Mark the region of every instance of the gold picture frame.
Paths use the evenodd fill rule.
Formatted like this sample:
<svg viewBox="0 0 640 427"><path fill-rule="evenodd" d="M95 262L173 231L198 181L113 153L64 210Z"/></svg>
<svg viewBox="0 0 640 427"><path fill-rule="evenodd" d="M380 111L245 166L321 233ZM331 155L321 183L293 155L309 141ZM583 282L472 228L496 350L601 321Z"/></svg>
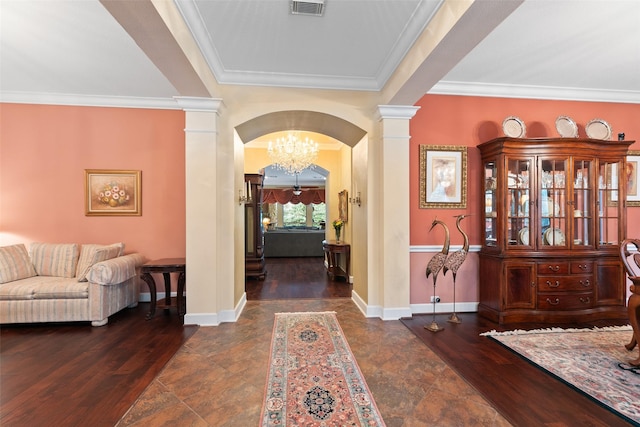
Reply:
<svg viewBox="0 0 640 427"><path fill-rule="evenodd" d="M626 207L640 207L640 151L629 151L626 158L626 164L625 171L627 188L626 189Z"/></svg>
<svg viewBox="0 0 640 427"><path fill-rule="evenodd" d="M141 171L137 170L111 170L85 169L85 216L141 216Z"/></svg>
<svg viewBox="0 0 640 427"><path fill-rule="evenodd" d="M339 217L344 223L348 222L348 192L346 189L338 193L338 207Z"/></svg>
<svg viewBox="0 0 640 427"><path fill-rule="evenodd" d="M420 145L420 208L466 208L467 198L467 146Z"/></svg>

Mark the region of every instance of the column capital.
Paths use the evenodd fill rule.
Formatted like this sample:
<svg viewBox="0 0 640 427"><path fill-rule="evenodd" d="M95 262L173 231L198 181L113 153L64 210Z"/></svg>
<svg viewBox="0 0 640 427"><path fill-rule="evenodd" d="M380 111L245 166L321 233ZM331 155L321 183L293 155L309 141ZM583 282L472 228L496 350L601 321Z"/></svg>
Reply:
<svg viewBox="0 0 640 427"><path fill-rule="evenodd" d="M224 107L223 99L217 98L189 97L174 97L180 108L188 112L208 112L215 113L219 114Z"/></svg>
<svg viewBox="0 0 640 427"><path fill-rule="evenodd" d="M418 106L387 105L379 105L377 111L377 120L392 119L406 119L408 120L412 118L420 107Z"/></svg>

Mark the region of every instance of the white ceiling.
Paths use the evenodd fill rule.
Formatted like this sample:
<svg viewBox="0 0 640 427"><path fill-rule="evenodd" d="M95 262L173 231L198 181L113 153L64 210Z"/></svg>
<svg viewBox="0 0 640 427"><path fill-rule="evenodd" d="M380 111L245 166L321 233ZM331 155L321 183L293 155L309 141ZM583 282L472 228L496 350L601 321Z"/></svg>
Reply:
<svg viewBox="0 0 640 427"><path fill-rule="evenodd" d="M468 2L457 0L327 0L324 17L289 15L289 0L48 0L0 0L0 100L8 102L145 106L156 108L177 108L174 96L216 96L215 91L229 87L270 87L318 88L380 93L383 103L413 103L426 92L640 103L640 0L479 0L463 14ZM209 69L210 76L199 67L198 54ZM404 57L410 51L413 62Z"/></svg>

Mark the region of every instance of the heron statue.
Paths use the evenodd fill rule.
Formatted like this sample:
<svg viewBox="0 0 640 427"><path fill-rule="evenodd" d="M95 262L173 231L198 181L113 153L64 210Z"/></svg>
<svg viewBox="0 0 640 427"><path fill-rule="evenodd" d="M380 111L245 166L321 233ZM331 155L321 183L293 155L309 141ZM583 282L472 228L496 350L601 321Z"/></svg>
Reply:
<svg viewBox="0 0 640 427"><path fill-rule="evenodd" d="M445 223L436 218L433 221L429 231L433 230L434 227L439 224L444 228L445 234L445 241L442 250L433 256L428 263L426 270L426 278L433 274L433 296L432 300L433 306L433 318L432 323L428 326L424 326L428 331L437 332L443 330L444 328L438 325L435 319L435 309L436 300L435 295L437 279L439 273L443 267L449 251L450 241L450 235L449 230Z"/></svg>
<svg viewBox="0 0 640 427"><path fill-rule="evenodd" d="M462 234L464 241L462 249L456 251L447 257L444 263L443 270L443 276L449 271L451 271L453 276L453 312L447 322L456 323L462 323L456 313L455 306L455 301L456 277L458 270L465 260L469 249L469 239L467 234L462 229L460 224L463 219L468 216L464 214L456 216L456 228Z"/></svg>

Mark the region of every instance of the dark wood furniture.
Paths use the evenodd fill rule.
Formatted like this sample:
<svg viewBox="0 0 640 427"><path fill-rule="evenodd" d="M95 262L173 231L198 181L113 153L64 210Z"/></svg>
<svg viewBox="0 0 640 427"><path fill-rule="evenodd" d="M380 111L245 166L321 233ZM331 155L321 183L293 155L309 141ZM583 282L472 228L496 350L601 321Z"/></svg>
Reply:
<svg viewBox="0 0 640 427"><path fill-rule="evenodd" d="M263 245L264 246L262 218L262 200L263 182L264 176L261 174L245 174L245 183L249 184L251 199L245 205L245 278L251 278L264 279L266 274Z"/></svg>
<svg viewBox="0 0 640 427"><path fill-rule="evenodd" d="M142 265L141 270L141 278L148 284L150 291L150 310L146 317L148 321L155 315L157 299L156 283L151 273L162 273L164 279L165 293L165 302L164 309L167 310L171 307L171 273L178 273L176 304L178 315L185 315L185 298L184 294L186 281L186 263L185 258L167 258L150 261Z"/></svg>
<svg viewBox="0 0 640 427"><path fill-rule="evenodd" d="M515 138L497 138L478 146L482 156L482 180L483 196L481 200L483 243L479 256L479 314L499 323L528 322L570 322L625 317L625 275L618 253L618 247L626 232L626 191L625 160L630 141L615 142L576 138L521 139Z"/></svg>
<svg viewBox="0 0 640 427"><path fill-rule="evenodd" d="M327 267L327 273L333 281L336 277L343 277L347 282L349 281L350 261L350 245L342 242L339 243L334 240L324 240L322 243L325 256L325 263Z"/></svg>
<svg viewBox="0 0 640 427"><path fill-rule="evenodd" d="M632 351L640 341L640 240L636 239L625 239L620 246L620 256L628 276L633 284L630 287L631 294L628 300L627 309L629 320L633 330L632 338L626 346L627 350ZM628 362L634 366L640 366L640 353L637 358ZM628 250L630 246L633 250Z"/></svg>

